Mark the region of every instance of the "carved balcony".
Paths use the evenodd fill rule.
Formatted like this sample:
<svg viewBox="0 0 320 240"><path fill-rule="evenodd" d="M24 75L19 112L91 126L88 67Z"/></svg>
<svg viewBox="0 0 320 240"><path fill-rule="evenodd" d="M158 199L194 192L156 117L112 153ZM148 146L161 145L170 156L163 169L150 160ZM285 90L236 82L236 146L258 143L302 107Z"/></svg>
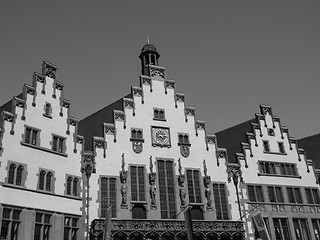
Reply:
<svg viewBox="0 0 320 240"><path fill-rule="evenodd" d="M111 229L112 238L121 240L124 239L150 239L154 240L167 239L187 239L187 232L185 226L185 222L180 220L139 220L134 219L126 220L117 220L113 219ZM193 232L197 240L198 239L222 239L230 239L239 240L244 239L244 229L243 222L239 221L215 221L193 220ZM94 219L91 224L91 230L90 234L92 239L103 240L103 235L105 220L103 219Z"/></svg>

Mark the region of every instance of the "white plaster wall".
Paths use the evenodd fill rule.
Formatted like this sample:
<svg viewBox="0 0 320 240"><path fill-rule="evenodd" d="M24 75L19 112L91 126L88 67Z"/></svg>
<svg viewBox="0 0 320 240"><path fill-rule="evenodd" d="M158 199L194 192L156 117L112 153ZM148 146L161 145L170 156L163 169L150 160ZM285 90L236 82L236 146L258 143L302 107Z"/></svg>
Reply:
<svg viewBox="0 0 320 240"><path fill-rule="evenodd" d="M185 107L183 102L177 102L177 109L175 106L175 90L167 88L167 94L165 94L164 80L159 78L152 78L152 93L149 85L143 85L144 103L143 105L140 96L134 96L135 114L133 117L133 109L125 109L126 129L123 121L115 121L116 131L116 142L114 142L114 136L106 134L105 139L107 143L106 158L103 158L103 149L96 149L96 173L91 176L90 182L92 183L90 194L93 200L90 205L90 220L98 218L99 201L98 196L99 186L97 184L100 175L114 175L118 176L121 170L122 156L123 152L126 164L125 170L128 170L128 164L144 164L148 173L150 172L149 167L150 155L154 164L153 171L157 173L156 160L160 158L171 159L174 161L176 174L178 175L178 160L180 157L183 174L186 168L191 168L200 169L202 177L204 175L203 170L203 161L206 160L206 164L211 181L223 182L227 182L227 176L225 160L220 158L220 165L217 167L216 148L214 144L208 144L209 150L206 149L206 136L204 130L198 130L198 136L196 136L195 121L194 116L188 116L188 122L185 121ZM171 148L152 147L151 126L170 127L170 132ZM144 141L143 146L143 150L140 154L136 154L132 149L131 134L131 128L142 128ZM191 145L189 157L185 158L181 156L178 144L178 133L189 133L189 138ZM153 108L160 108L165 109L165 115L166 121L161 121L153 120ZM231 185L229 190L231 195L229 198L230 202L235 202L235 192ZM130 211L124 211L121 217L128 218L132 217ZM238 217L237 208L232 209L232 216ZM179 212L180 201L178 198L178 193L176 193L177 199L177 212ZM117 196L120 204L121 196L119 192ZM130 203L130 192L128 192L128 203ZM214 207L213 195L212 193L212 204ZM204 206L207 199L203 198ZM149 199L149 195L147 191L147 199ZM178 184L176 180L176 185L178 190ZM160 207L158 201L158 212ZM150 210L147 214L152 214ZM179 218L184 218L182 214ZM120 184L119 180L116 184ZM145 190L148 191L148 186Z"/></svg>
<svg viewBox="0 0 320 240"><path fill-rule="evenodd" d="M66 174L75 175L81 177L80 168L81 158L80 154L83 146L76 144L77 153L73 153L75 128L73 125L69 127L70 135L66 134L67 128L68 109L63 107L63 116L60 116L61 102L60 96L62 95L60 90L55 90L56 99L52 97L54 80L46 76L45 83L45 94L42 94L43 84L37 81L35 107L32 104L34 95L26 94L25 120L21 120L22 112L22 108L16 107L15 110L16 115L14 125L14 135L9 134L13 123L4 121L4 135L2 141L3 152L0 157L1 166L0 167L0 181L5 183L8 173L8 166L7 161L13 161L27 165L27 172L25 188L35 191L37 189L39 168L47 169L54 172L54 193L60 195L64 195L65 190ZM73 199L61 197L0 186L0 202L3 204L15 205L23 207L42 209L80 215L81 201ZM40 129L40 147L48 149L52 149L52 134L56 134L65 138L67 157L59 155L22 145L24 138L25 126L28 126ZM43 116L44 108L46 102L51 103L52 111L52 119Z"/></svg>

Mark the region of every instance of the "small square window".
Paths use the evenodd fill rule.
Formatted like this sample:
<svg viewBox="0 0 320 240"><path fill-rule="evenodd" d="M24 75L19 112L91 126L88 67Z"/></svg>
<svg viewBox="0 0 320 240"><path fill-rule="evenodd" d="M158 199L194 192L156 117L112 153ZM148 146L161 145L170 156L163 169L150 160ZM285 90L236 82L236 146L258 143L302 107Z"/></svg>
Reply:
<svg viewBox="0 0 320 240"><path fill-rule="evenodd" d="M135 139L142 140L143 138L143 133L142 129L132 128L131 131L131 139Z"/></svg>
<svg viewBox="0 0 320 240"><path fill-rule="evenodd" d="M190 145L189 136L188 134L184 133L178 133L178 145Z"/></svg>
<svg viewBox="0 0 320 240"><path fill-rule="evenodd" d="M65 138L58 136L54 135L53 138L52 150L56 152L63 153L64 153L64 148L65 148L64 146Z"/></svg>
<svg viewBox="0 0 320 240"><path fill-rule="evenodd" d="M154 108L154 120L160 120L165 121L165 111L164 109Z"/></svg>
<svg viewBox="0 0 320 240"><path fill-rule="evenodd" d="M265 153L266 152L270 152L270 148L269 143L268 141L263 141L263 145Z"/></svg>

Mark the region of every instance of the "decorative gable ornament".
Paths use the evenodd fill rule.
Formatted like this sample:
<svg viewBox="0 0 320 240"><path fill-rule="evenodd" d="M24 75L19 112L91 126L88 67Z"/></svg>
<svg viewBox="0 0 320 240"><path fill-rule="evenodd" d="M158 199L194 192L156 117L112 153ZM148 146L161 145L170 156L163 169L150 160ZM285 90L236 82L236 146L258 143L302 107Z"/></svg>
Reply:
<svg viewBox="0 0 320 240"><path fill-rule="evenodd" d="M190 146L186 145L180 145L180 151L181 155L185 158L189 157L190 153Z"/></svg>
<svg viewBox="0 0 320 240"><path fill-rule="evenodd" d="M143 148L143 143L139 141L133 141L132 144L132 148L135 153L140 154L142 152Z"/></svg>

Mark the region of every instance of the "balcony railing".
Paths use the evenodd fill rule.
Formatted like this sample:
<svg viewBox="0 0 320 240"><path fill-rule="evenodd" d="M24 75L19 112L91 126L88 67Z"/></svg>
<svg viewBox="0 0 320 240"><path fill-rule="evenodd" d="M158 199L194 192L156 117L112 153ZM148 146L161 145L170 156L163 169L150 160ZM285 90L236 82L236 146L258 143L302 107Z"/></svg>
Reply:
<svg viewBox="0 0 320 240"><path fill-rule="evenodd" d="M137 220L133 219L127 220L116 220L112 220L111 232L113 237L120 236L121 240L124 236L124 239L133 234L138 234L145 237L154 235L161 236L165 236L170 235L173 237L181 236L183 237L187 235L187 232L185 226L185 222L180 220ZM195 235L209 236L219 236L228 235L234 239L243 239L244 231L243 222L239 221L215 221L193 220L192 223L193 227L193 231ZM91 224L91 233L92 239L101 239L103 233L105 221L104 219L94 219Z"/></svg>

